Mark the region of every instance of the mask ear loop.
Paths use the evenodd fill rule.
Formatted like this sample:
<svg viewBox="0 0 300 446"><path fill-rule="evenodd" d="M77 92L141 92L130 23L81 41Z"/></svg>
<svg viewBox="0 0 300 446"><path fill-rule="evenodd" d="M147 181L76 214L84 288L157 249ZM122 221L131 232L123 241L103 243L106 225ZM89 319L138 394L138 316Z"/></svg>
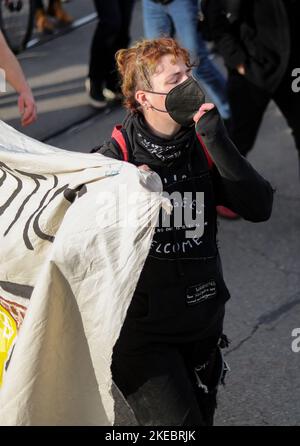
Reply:
<svg viewBox="0 0 300 446"><path fill-rule="evenodd" d="M160 95L164 95L167 96L168 94L169 93L164 93L156 92L148 90L143 90L143 91L148 93ZM155 107L151 104L150 103L151 108L157 111L165 113L168 113L168 111L159 109Z"/></svg>
<svg viewBox="0 0 300 446"><path fill-rule="evenodd" d="M150 93L160 95L166 95L169 93L164 93L156 92L148 90L141 90L148 93Z"/></svg>

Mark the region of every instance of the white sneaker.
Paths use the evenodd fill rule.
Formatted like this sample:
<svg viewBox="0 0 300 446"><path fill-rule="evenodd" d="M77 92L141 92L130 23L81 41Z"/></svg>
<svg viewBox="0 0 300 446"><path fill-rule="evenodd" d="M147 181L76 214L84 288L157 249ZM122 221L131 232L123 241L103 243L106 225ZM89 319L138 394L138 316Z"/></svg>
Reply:
<svg viewBox="0 0 300 446"><path fill-rule="evenodd" d="M91 83L89 78L87 78L85 82L85 87L88 94L89 100L90 105L91 105L96 108L101 109L106 107L107 105L107 101L102 92L98 92L95 88L91 88Z"/></svg>
<svg viewBox="0 0 300 446"><path fill-rule="evenodd" d="M122 100L123 96L121 92L115 92L107 88L104 88L102 92L104 97L109 101L113 101Z"/></svg>

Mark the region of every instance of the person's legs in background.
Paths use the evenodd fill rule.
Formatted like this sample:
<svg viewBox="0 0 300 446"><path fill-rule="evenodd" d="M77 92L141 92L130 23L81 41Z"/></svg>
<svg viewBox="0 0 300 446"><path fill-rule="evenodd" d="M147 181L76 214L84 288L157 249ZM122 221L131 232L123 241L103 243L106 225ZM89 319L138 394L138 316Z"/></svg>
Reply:
<svg viewBox="0 0 300 446"><path fill-rule="evenodd" d="M58 24L63 26L70 25L73 21L73 19L66 11L62 6L61 0L49 0L47 12L44 6L43 0L36 0L35 5L36 9L35 14L35 25L38 32L43 33L52 33L54 30L54 25L48 16L50 16L57 20Z"/></svg>
<svg viewBox="0 0 300 446"><path fill-rule="evenodd" d="M235 71L230 71L228 78L228 94L231 110L231 117L230 136L232 140L236 145L241 154L244 156L253 148L264 113L270 100L270 96L264 91L247 80L246 78Z"/></svg>
<svg viewBox="0 0 300 446"><path fill-rule="evenodd" d="M36 0L35 5L35 26L38 32L41 33L52 33L54 30L54 26L47 16L46 12L44 8L43 1L41 0Z"/></svg>
<svg viewBox="0 0 300 446"><path fill-rule="evenodd" d="M275 92L273 98L276 104L279 108L283 115L286 119L287 123L291 130L295 141L296 148L298 152L299 168L299 180L300 178L300 127L299 123L300 109L300 93L297 93L292 90L291 81L291 75L293 68L297 65L292 65L294 66L288 68L278 88Z"/></svg>
<svg viewBox="0 0 300 446"><path fill-rule="evenodd" d="M47 10L48 15L53 17L57 20L59 24L64 26L69 25L73 22L73 18L67 12L63 7L62 4L61 0L49 0L48 11Z"/></svg>
<svg viewBox="0 0 300 446"><path fill-rule="evenodd" d="M147 39L153 39L158 37L167 36L172 36L173 32L173 28L172 21L170 17L167 13L166 6L159 3L156 3L151 0L143 0L143 16L144 34Z"/></svg>
<svg viewBox="0 0 300 446"><path fill-rule="evenodd" d="M106 79L106 87L104 93L107 99L114 99L113 94L120 91L119 79L115 65L115 54L119 49L128 47L130 40L130 27L135 0L119 0L120 16L120 25L118 34L116 36L112 50L110 60L109 75Z"/></svg>
<svg viewBox="0 0 300 446"><path fill-rule="evenodd" d="M114 89L118 89L116 72L115 71L115 53L119 48L124 47L120 42L128 44L129 38L129 30L132 8L133 10L134 0L94 0L95 6L99 19L92 41L90 53L90 58L87 88L89 92L91 105L100 108L106 107L106 99L103 93L107 92L108 88L111 92L111 97L108 99L114 99Z"/></svg>
<svg viewBox="0 0 300 446"><path fill-rule="evenodd" d="M90 101L91 105L101 108L106 106L106 101L103 95L103 90L105 86L105 80L108 76L111 65L111 54L113 45L121 25L121 21L119 4L119 0L112 0L108 1L102 0L94 0L95 7L98 15L98 22L92 41L90 52L90 58L88 79L90 84L88 87L90 96Z"/></svg>

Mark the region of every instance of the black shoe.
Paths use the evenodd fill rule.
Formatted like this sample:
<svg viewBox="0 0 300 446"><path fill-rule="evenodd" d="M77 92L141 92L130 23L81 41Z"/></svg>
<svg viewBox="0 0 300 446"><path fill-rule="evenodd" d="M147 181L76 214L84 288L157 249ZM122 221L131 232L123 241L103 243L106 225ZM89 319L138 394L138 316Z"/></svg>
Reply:
<svg viewBox="0 0 300 446"><path fill-rule="evenodd" d="M105 108L107 105L107 101L102 92L102 88L101 90L97 89L93 83L91 82L89 78L87 78L85 82L85 87L89 97L89 103L94 107L100 109Z"/></svg>

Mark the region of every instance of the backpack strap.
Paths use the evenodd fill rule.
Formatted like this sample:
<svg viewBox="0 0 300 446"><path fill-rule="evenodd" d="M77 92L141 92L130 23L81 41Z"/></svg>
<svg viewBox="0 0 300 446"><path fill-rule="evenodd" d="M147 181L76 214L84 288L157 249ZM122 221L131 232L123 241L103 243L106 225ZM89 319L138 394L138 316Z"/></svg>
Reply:
<svg viewBox="0 0 300 446"><path fill-rule="evenodd" d="M196 133L197 135L197 137L202 147L202 149L205 155L208 165L209 170L213 169L214 163L209 153L209 152L204 143L203 140L199 134L200 133Z"/></svg>
<svg viewBox="0 0 300 446"><path fill-rule="evenodd" d="M117 144L121 151L123 156L123 160L128 162L129 160L128 144L128 140L127 135L123 134L126 133L121 124L119 124L114 127L111 137L112 138L112 142L118 143Z"/></svg>

